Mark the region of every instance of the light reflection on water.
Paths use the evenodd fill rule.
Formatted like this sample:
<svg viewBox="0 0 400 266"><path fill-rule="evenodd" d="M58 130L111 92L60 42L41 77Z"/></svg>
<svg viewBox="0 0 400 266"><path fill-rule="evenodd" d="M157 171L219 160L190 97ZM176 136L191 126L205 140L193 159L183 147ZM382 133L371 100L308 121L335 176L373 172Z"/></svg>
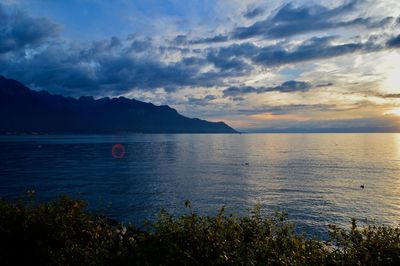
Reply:
<svg viewBox="0 0 400 266"><path fill-rule="evenodd" d="M278 209L285 209L289 214L289 218L307 230L319 233L323 226L332 223L348 225L351 217L356 217L362 221L369 220L395 225L400 224L400 134L288 134L196 135L142 135L111 136L92 135L80 136L0 136L0 196L11 199L21 196L26 190L35 189L39 200L46 200L63 193L87 199L93 209L103 208L113 218L138 224L147 218L151 219L162 207L175 214L182 213L185 200L189 199L197 212L204 214L214 214L225 204L228 211L243 213L259 202L266 213ZM113 145L119 143L124 146L126 153L122 159L115 159L111 153ZM361 183L365 185L365 189L360 188Z"/></svg>

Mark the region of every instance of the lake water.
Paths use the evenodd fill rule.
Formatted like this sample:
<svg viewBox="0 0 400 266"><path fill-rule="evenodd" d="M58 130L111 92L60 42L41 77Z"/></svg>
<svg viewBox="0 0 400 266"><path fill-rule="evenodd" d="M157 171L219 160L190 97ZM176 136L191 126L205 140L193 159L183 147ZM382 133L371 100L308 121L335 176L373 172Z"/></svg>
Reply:
<svg viewBox="0 0 400 266"><path fill-rule="evenodd" d="M356 217L362 221L371 220L392 225L399 225L400 218L400 134L243 134L237 135L181 134L149 135L134 134L114 136L94 135L52 136L0 136L0 196L11 200L25 194L27 190L35 190L37 200L47 200L64 193L88 200L91 209L102 210L112 218L140 225L146 219L153 219L162 207L176 215L184 212L184 201L190 200L195 211L201 214L215 214L224 204L228 212L242 213L259 203L265 213L283 209L288 212L290 220L298 223L299 227L317 235L324 234L324 227L328 224L349 225L350 217ZM120 160L112 156L112 148L114 144L123 144L126 153Z"/></svg>

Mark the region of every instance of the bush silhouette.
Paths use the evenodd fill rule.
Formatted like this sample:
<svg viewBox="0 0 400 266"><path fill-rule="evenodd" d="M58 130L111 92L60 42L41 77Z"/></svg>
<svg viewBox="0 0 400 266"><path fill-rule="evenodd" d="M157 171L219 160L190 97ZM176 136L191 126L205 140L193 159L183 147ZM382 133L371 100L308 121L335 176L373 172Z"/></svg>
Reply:
<svg viewBox="0 0 400 266"><path fill-rule="evenodd" d="M371 225L359 229L354 219L349 230L333 226L329 227L330 237L326 242L295 233L293 224L288 221L285 213L277 213L270 217L263 217L257 207L246 216L226 215L223 208L216 216L199 216L191 209L189 201L185 204L190 212L176 219L164 211L160 212L158 219L149 223L147 230L139 230L133 226L113 222L103 216L94 215L86 211L85 202L63 196L51 202L36 204L32 198L11 203L0 199L0 253L1 265L382 265L400 265L400 229L385 226Z"/></svg>

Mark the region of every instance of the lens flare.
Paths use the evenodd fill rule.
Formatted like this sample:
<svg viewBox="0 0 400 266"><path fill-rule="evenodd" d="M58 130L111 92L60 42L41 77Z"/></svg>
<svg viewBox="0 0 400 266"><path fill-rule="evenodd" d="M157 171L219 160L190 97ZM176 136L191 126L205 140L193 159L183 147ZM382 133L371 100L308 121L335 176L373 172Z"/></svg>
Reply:
<svg viewBox="0 0 400 266"><path fill-rule="evenodd" d="M121 144L115 144L114 146L113 144L112 151L112 156L117 159L121 159L125 156L126 152L124 146Z"/></svg>

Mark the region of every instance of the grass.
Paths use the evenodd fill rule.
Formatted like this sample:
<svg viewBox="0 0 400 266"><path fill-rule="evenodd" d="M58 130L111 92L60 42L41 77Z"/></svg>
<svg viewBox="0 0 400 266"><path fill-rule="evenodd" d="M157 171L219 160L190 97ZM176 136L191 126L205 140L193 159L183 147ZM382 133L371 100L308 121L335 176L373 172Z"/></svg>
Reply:
<svg viewBox="0 0 400 266"><path fill-rule="evenodd" d="M188 201L185 206L190 210L187 214L175 219L163 210L157 219L150 223L148 230L140 230L132 226L115 223L104 217L86 212L86 203L80 200L71 199L64 196L50 202L37 204L30 198L11 203L0 199L0 265L400 265L400 229L372 224L359 228L354 219L348 229L329 226L329 240L308 239L305 235L295 233L293 224L288 221L285 213L277 213L270 217L262 217L257 207L246 216L225 215L223 208L216 216L200 216L193 212Z"/></svg>

